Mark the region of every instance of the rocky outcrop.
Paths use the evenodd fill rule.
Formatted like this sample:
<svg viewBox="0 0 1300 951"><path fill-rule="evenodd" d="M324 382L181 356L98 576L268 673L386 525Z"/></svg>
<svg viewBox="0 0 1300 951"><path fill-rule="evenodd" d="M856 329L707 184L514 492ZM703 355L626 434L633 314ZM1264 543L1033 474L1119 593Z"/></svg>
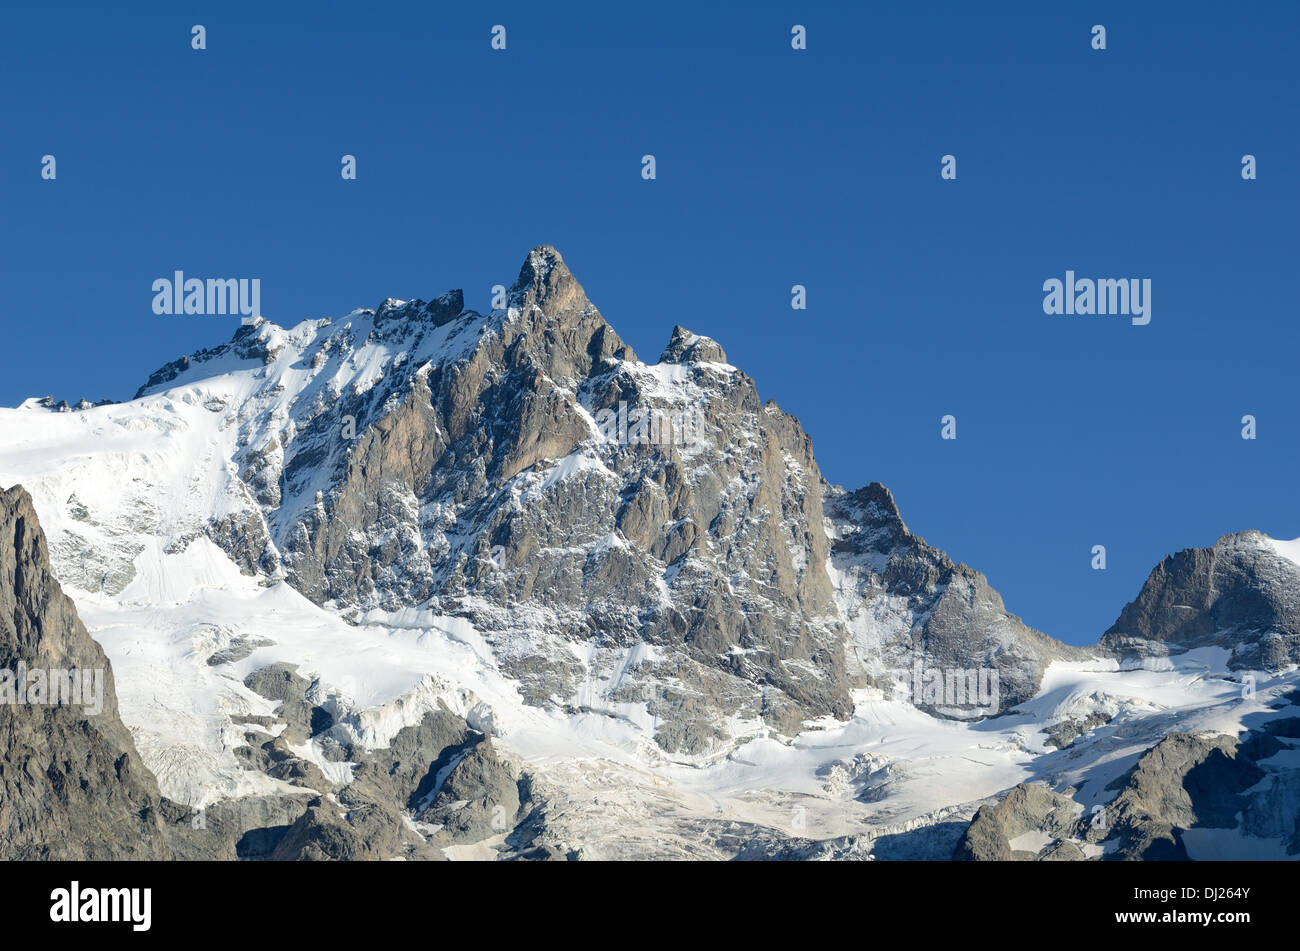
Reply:
<svg viewBox="0 0 1300 951"><path fill-rule="evenodd" d="M966 719L1003 712L1036 694L1045 666L1053 660L1083 660L1095 652L1066 645L1028 626L1005 609L1001 597L979 572L956 562L908 530L888 489L876 482L851 494L837 487L826 488L826 511L833 528L832 563L839 581L836 599L849 627L860 660L881 688L897 690L919 707L935 715ZM946 687L949 676L968 687L973 675L978 689L956 696Z"/></svg>
<svg viewBox="0 0 1300 951"><path fill-rule="evenodd" d="M1165 558L1152 572L1135 600L1127 605L1103 637L1102 644L1124 656L1144 657L1208 646L1230 649L1229 667L1235 669L1276 670L1288 664L1300 663L1300 565L1281 555L1267 537L1257 532L1245 532L1221 537L1213 548L1188 549Z"/></svg>
<svg viewBox="0 0 1300 951"><path fill-rule="evenodd" d="M1067 797L1057 794L1043 783L1018 784L998 803L984 805L978 810L956 848L953 858L960 861L1061 860L1085 857L1080 845L1074 838L1078 832L1080 807ZM1041 835L1051 840L1045 844L1034 840L1028 849L1022 845L1025 839L1036 840Z"/></svg>
<svg viewBox="0 0 1300 951"><path fill-rule="evenodd" d="M679 364L697 362L710 362L727 364L726 354L718 343L710 338L695 334L678 324L673 328L669 343L659 357L659 363Z"/></svg>
<svg viewBox="0 0 1300 951"><path fill-rule="evenodd" d="M1113 717L1108 712L1094 711L1082 717L1076 718L1067 717L1044 728L1046 743L1059 749L1067 749L1080 737L1109 722Z"/></svg>
<svg viewBox="0 0 1300 951"><path fill-rule="evenodd" d="M1108 858L1141 860L1189 858L1183 834L1191 829L1232 830L1261 839L1282 838L1288 855L1300 854L1300 821L1295 810L1300 800L1300 774L1265 761L1282 751L1291 750L1300 734L1300 717L1274 720L1239 737L1172 734L1144 754L1130 771L1110 785L1119 792L1106 807L1107 823L1088 827L1089 839L1109 842Z"/></svg>
<svg viewBox="0 0 1300 951"><path fill-rule="evenodd" d="M356 440L341 451L333 410L316 415L290 442L264 443L251 485L267 505L277 543L291 582L311 598L343 609L429 604L470 618L490 638L507 671L539 705L565 704L590 672L577 667L563 643L574 639L628 649L640 642L670 647L657 670L629 668L609 702L647 702L666 748L703 753L720 735L718 724L734 712L796 732L804 718L850 712L843 634L832 619L819 476L809 440L796 422L772 404L762 405L750 379L725 367L722 349L707 339L678 328L667 350L669 360L691 364L698 409L714 439L700 451L689 454L681 444L626 444L597 438L591 419L622 404L667 412L688 409L662 387L590 303L557 252L544 246L531 252L510 292L507 310L486 317L462 312L440 329L462 344L457 358L392 366L374 393L344 407L358 420ZM375 334L404 334L412 349L433 332L427 304L386 305L375 316ZM296 519L285 505L300 474L332 465L332 490ZM584 457L584 475L528 490L559 460ZM259 490L271 459L283 455L282 497ZM321 344L321 354L356 346L341 337ZM755 437L736 444L728 440L743 431Z"/></svg>
<svg viewBox="0 0 1300 951"><path fill-rule="evenodd" d="M1129 770L1105 787L1115 795L1107 802L1084 813L1075 802L1040 783L1017 786L998 803L981 806L963 835L953 856L959 860L1082 860L1093 857L1109 860L1184 861L1190 858L1185 836L1192 830L1220 832L1266 849L1268 841L1281 841L1287 854L1300 855L1300 772L1271 758L1293 750L1300 733L1300 718L1283 716L1239 736L1173 733L1143 753ZM1015 850L1016 838L1034 845L1033 851Z"/></svg>
<svg viewBox="0 0 1300 951"><path fill-rule="evenodd" d="M249 732L248 744L235 751L245 766L304 789L304 798L281 798L277 809L268 802L262 813L292 818L260 827L255 820L240 822L250 810L238 800L220 804L218 813L234 810L241 858L283 861L441 860L444 847L506 837L523 820L530 798L528 777L497 754L489 738L443 707L426 713L419 723L400 729L386 747L367 750L349 743L346 731L321 718L323 709L307 700L310 683L287 664L271 664L249 674L246 684L267 698L280 701L275 716L285 727L271 739ZM334 762L349 766L346 782L330 782L315 764L295 751L310 744Z"/></svg>
<svg viewBox="0 0 1300 951"><path fill-rule="evenodd" d="M403 842L401 816L397 809L388 804L355 800L345 803L331 796L322 796L310 801L305 812L285 833L270 856L273 861L352 861L392 859L404 851L417 852L423 847L417 836L412 836ZM402 854L404 858L420 857L414 854Z"/></svg>
<svg viewBox="0 0 1300 951"><path fill-rule="evenodd" d="M517 827L528 799L528 785L515 769L498 757L489 738L483 736L466 749L459 751L455 759L445 767L445 775L427 797L429 804L420 815L421 821L441 826L443 835L451 841L478 841L507 833Z"/></svg>
<svg viewBox="0 0 1300 951"><path fill-rule="evenodd" d="M192 810L163 799L119 717L112 669L103 651L85 630L72 603L52 575L46 541L26 490L17 486L0 492L0 856L6 859L106 860L234 857L233 838L218 823L195 829ZM81 685L69 695L67 685Z"/></svg>

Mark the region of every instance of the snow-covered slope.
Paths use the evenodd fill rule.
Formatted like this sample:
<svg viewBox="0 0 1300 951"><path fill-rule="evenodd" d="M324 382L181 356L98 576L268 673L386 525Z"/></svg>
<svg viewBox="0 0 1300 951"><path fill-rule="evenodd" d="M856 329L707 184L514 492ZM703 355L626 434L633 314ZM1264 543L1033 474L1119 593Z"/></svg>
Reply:
<svg viewBox="0 0 1300 951"><path fill-rule="evenodd" d="M328 726L288 747L340 790L359 766L339 749L382 750L437 709L456 714L530 774L537 803L528 834L557 854L630 856L780 854L835 840L828 854L947 857L977 806L1020 782L1045 781L1088 810L1114 795L1106 787L1170 732L1234 734L1297 713L1281 699L1296 683L1294 664L1261 670L1244 698L1242 665L1212 638L1169 652L1070 648L1022 625L980 575L909 534L883 486L852 493L824 484L799 423L759 397L715 342L678 327L658 363L641 363L593 308L552 248L532 251L504 309L484 316L464 310L460 292L281 328L260 318L240 328L230 343L163 367L131 402L59 412L34 400L0 412L0 487L21 483L31 493L49 542L54 572L115 667L121 716L164 795L193 806L301 794L302 786L248 765L249 723L274 721L278 702L245 685L253 673L285 663L309 682L307 701L330 714ZM997 708L966 712L907 693L913 665L993 672L999 688ZM638 441L601 424L620 404L701 418L702 439ZM1200 853L1246 848L1228 832L1196 841ZM1254 842L1264 852L1286 848L1282 835ZM1272 542L1282 560L1300 544Z"/></svg>

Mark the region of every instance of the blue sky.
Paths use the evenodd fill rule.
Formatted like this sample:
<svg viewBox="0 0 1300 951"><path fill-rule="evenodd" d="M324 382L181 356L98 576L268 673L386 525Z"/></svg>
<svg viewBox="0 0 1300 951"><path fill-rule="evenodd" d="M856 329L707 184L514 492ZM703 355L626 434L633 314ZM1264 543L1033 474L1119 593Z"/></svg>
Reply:
<svg viewBox="0 0 1300 951"><path fill-rule="evenodd" d="M511 282L529 247L556 244L603 314L645 359L655 359L676 322L717 338L761 391L804 422L827 479L853 488L878 479L891 487L912 530L985 573L1027 623L1074 643L1094 642L1165 554L1247 528L1300 537L1296 290L1300 3L1120 3L744 4L379 4L171 4L9 6L1 24L0 262L5 310L0 405L33 395L125 399L163 362L229 338L237 318L154 316L151 282L180 268L192 276L260 277L264 314L282 324L463 286L468 306L488 310L491 285ZM1043 282L1070 269L1080 276L1152 279L1152 321L1043 315ZM789 309L793 283L808 287L808 310ZM942 154L957 156L957 181L939 179ZM1240 179L1244 153L1258 156L1258 181ZM790 27L807 26L808 50L790 50ZM957 416L958 440L940 440L940 417ZM340 179L341 155L358 157L357 181ZM41 155L56 155L58 179L41 181ZM658 180L640 179L642 154L656 155ZM1258 440L1239 438L1245 413L1258 417ZM507 26L507 50L490 50L490 28ZM189 48L194 23L207 27L207 51ZM1090 49L1092 25L1107 26L1107 50ZM1090 569L1094 544L1107 546L1107 571Z"/></svg>

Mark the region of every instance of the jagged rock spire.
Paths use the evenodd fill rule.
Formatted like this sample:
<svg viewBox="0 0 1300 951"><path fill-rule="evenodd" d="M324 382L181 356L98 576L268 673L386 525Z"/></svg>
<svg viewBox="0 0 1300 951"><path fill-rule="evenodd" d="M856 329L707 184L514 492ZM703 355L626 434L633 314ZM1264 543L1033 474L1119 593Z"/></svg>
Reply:
<svg viewBox="0 0 1300 951"><path fill-rule="evenodd" d="M660 356L659 361L676 364L700 362L727 363L727 357L722 347L712 338L695 334L678 324L673 329L671 337L667 346Z"/></svg>

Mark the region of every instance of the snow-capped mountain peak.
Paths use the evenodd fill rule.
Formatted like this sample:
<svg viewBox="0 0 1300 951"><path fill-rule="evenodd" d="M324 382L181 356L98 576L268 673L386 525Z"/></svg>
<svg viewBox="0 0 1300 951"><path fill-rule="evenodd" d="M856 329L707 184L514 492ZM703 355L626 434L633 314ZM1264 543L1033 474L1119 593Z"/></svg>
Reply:
<svg viewBox="0 0 1300 951"><path fill-rule="evenodd" d="M1072 648L1024 625L980 575L909 532L889 491L875 482L853 493L825 483L800 422L760 395L715 340L675 325L657 364L643 364L601 315L553 247L531 250L500 311L473 313L458 290L282 327L261 317L247 322L225 343L162 366L129 402L58 413L31 401L0 413L0 485L24 484L48 536L52 569L116 667L122 717L166 797L193 804L293 795L287 775L343 790L374 750L406 744L444 710L561 791L599 781L588 764L603 763L635 789L670 781L682 798L664 814L693 829L692 795L719 796L766 828L781 828L794 797L807 797L827 837L846 835L869 816L906 823L974 804L1044 770L1054 742L1067 745L1113 719L1127 721L1131 742L1152 744L1173 726L1241 725L1243 712L1225 706L1239 688L1229 668L1257 665L1284 679L1294 661L1300 569L1281 544L1246 535L1166 560L1098 648ZM272 718L265 670L319 717L287 720L294 732L267 764L248 751L248 725ZM912 781L922 760L943 761L948 785ZM1082 763L1052 765L1053 776L1105 761L1101 745ZM1215 675L1193 690L1186 671L1208 663ZM768 789L767 805L744 804L747 789Z"/></svg>

